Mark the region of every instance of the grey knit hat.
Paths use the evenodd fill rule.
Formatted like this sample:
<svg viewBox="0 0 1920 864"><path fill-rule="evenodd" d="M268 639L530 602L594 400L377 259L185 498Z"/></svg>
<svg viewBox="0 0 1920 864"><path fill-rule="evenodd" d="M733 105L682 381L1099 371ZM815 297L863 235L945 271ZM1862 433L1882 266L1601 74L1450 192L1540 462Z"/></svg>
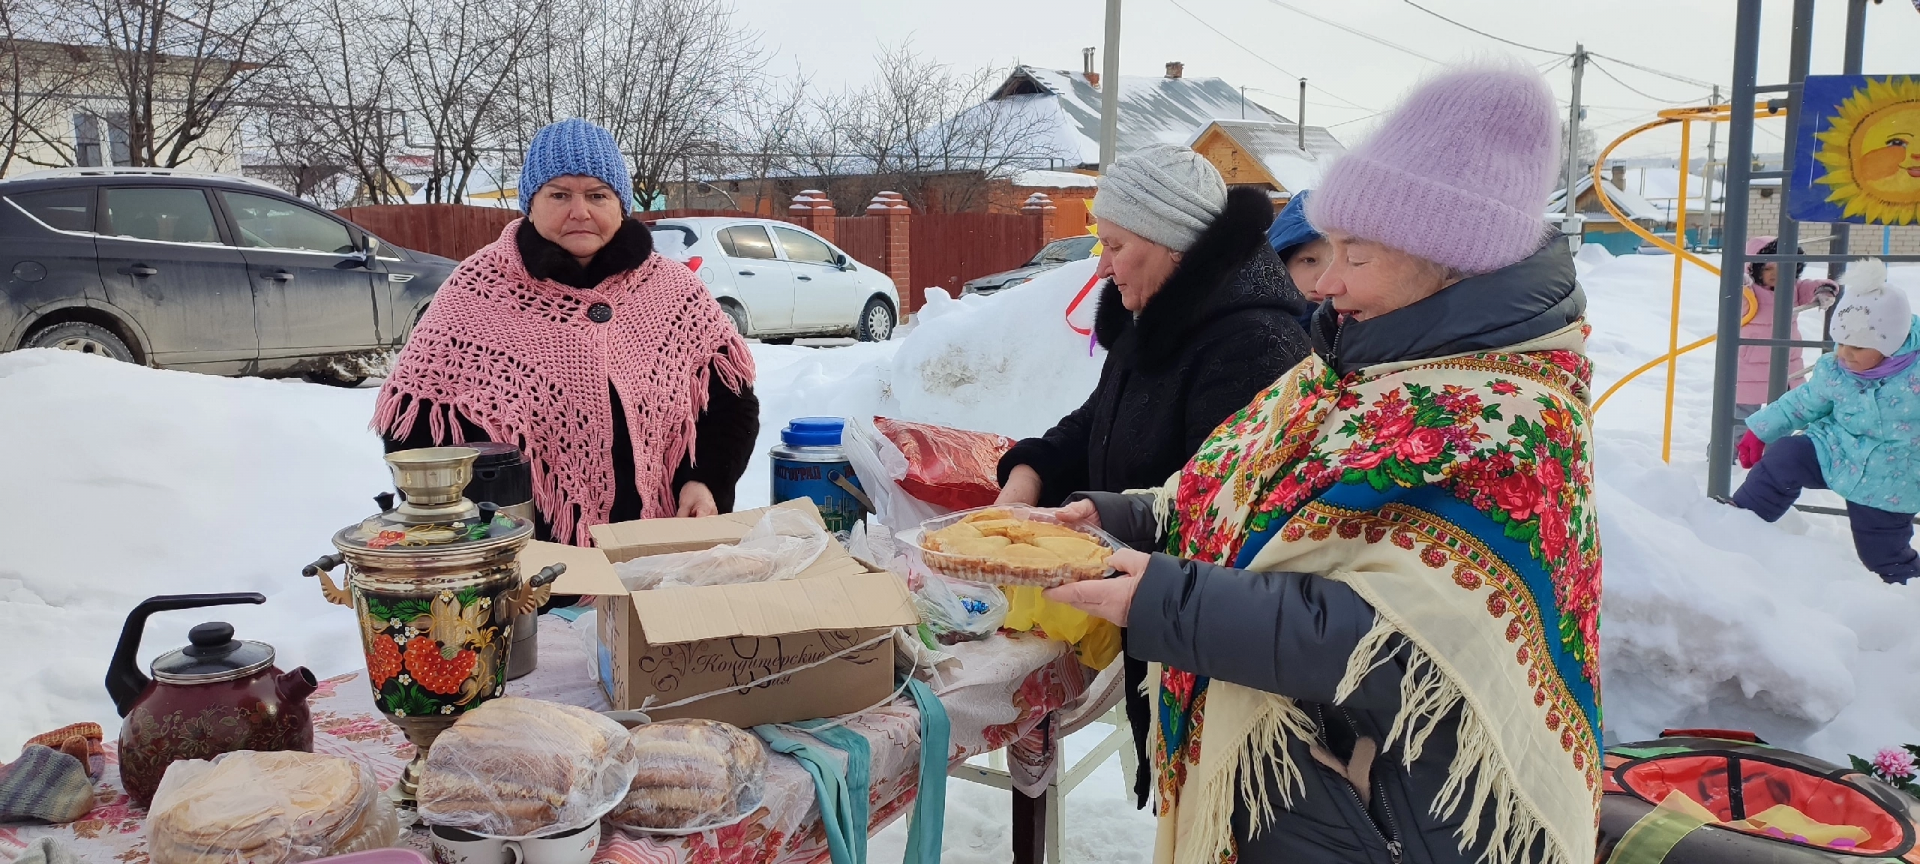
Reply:
<svg viewBox="0 0 1920 864"><path fill-rule="evenodd" d="M1186 251L1224 208L1227 196L1227 187L1217 170L1198 153L1186 147L1163 144L1141 148L1116 159L1100 177L1092 213L1101 223L1110 223L1175 251Z"/></svg>

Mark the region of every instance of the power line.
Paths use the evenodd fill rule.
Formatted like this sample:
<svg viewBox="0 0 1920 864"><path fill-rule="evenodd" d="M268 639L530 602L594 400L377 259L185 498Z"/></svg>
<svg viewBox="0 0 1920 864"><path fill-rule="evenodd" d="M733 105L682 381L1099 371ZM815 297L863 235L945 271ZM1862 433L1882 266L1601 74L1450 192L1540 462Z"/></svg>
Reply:
<svg viewBox="0 0 1920 864"><path fill-rule="evenodd" d="M1443 61L1353 27L1325 18L1292 5L1281 0L1266 0L1270 4L1280 7L1382 45L1437 65L1445 65Z"/></svg>
<svg viewBox="0 0 1920 864"><path fill-rule="evenodd" d="M1436 18L1487 38L1512 46L1547 54L1565 56L1566 52L1552 50L1526 44L1502 37L1471 26L1443 15L1410 0L1402 0L1408 5Z"/></svg>
<svg viewBox="0 0 1920 864"><path fill-rule="evenodd" d="M1250 48L1212 25L1176 0L1168 0L1169 3L1204 27L1255 58L1285 75L1296 79L1304 77L1283 68L1266 57L1263 53ZM1310 82L1309 86L1358 110L1369 111L1376 110L1357 103L1316 84Z"/></svg>
<svg viewBox="0 0 1920 864"><path fill-rule="evenodd" d="M1609 61L1652 74L1698 87L1710 89L1718 85L1712 82L1695 79L1625 60L1609 55L1599 54L1595 52L1587 52L1592 56L1600 57Z"/></svg>
<svg viewBox="0 0 1920 864"><path fill-rule="evenodd" d="M1359 122L1377 117L1387 112L1381 111L1361 117L1333 124L1328 124L1325 128L1331 129L1350 124Z"/></svg>
<svg viewBox="0 0 1920 864"><path fill-rule="evenodd" d="M1665 104L1687 104L1701 100L1695 99L1685 99L1679 100L1665 99L1645 92L1628 84L1613 74L1603 64L1593 63L1594 68L1603 75L1624 88L1645 98Z"/></svg>

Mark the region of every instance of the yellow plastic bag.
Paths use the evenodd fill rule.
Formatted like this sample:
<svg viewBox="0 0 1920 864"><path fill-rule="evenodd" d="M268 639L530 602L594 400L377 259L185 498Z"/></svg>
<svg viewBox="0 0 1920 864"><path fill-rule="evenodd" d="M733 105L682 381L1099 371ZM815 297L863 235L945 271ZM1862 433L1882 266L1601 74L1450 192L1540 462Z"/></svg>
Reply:
<svg viewBox="0 0 1920 864"><path fill-rule="evenodd" d="M1029 586L1002 586L1009 603L1009 610L1003 627L1016 631L1038 630L1049 638L1069 643L1076 649L1083 664L1096 670L1105 669L1119 654L1121 649L1120 628L1116 625L1063 604L1044 600L1041 588Z"/></svg>

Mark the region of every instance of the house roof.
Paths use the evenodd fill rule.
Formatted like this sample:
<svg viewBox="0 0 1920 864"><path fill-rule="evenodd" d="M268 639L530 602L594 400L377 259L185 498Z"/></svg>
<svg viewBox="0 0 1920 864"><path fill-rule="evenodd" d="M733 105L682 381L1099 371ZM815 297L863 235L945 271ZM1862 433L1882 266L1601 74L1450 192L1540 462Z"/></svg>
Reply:
<svg viewBox="0 0 1920 864"><path fill-rule="evenodd" d="M1657 223L1668 221L1662 210L1635 193L1619 189L1609 183L1606 195L1609 200L1633 221L1649 221ZM1580 211L1586 221L1618 221L1595 199L1593 203L1582 207ZM1550 217L1557 217L1563 212L1565 189L1555 190L1545 208L1545 213ZM1577 201L1579 196L1584 196L1593 186L1592 174L1583 174L1575 186Z"/></svg>
<svg viewBox="0 0 1920 864"><path fill-rule="evenodd" d="M1238 148L1256 160L1281 189L1289 193L1316 188L1331 158L1345 152L1344 146L1324 127L1306 126L1305 131L1305 151L1300 148L1300 127L1292 122L1268 120L1215 119L1197 131L1189 141L1189 145L1198 144L1210 130L1217 129L1233 141Z"/></svg>
<svg viewBox="0 0 1920 864"><path fill-rule="evenodd" d="M1287 118L1243 97L1241 91L1220 78L1120 76L1116 152L1122 154L1158 143L1185 145L1211 120L1243 118L1287 123ZM1020 65L990 98L1036 115L1053 136L1050 148L1079 165L1098 165L1101 93L1082 73Z"/></svg>

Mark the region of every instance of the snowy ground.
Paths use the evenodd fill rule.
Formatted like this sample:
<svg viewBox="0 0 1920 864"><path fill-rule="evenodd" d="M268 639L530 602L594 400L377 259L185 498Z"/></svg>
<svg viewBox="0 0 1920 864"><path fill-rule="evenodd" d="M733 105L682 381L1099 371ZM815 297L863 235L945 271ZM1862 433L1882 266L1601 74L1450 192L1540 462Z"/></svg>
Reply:
<svg viewBox="0 0 1920 864"><path fill-rule="evenodd" d="M121 621L139 599L164 592L260 591L269 603L220 611L243 635L276 644L283 667L303 663L324 676L358 668L350 618L328 606L298 568L326 551L331 532L365 515L388 482L377 441L364 429L375 392L149 370L60 351L0 354L0 553L0 693L0 755L36 732L85 718L118 728L101 682ZM1831 760L1920 736L1920 586L1886 587L1856 563L1843 519L1795 514L1773 526L1704 498L1705 446L1712 364L1710 347L1680 362L1672 465L1659 462L1663 375L1651 372L1617 394L1598 415L1600 500L1606 567L1603 643L1606 723L1611 740L1634 740L1679 725L1739 725ZM824 347L755 345L763 410L762 454L794 416L883 414L1022 436L1041 432L1091 391L1100 363L1061 315L1093 265L1081 261L999 296L935 303L895 342ZM1600 389L1666 349L1671 257L1583 260ZM1116 759L1067 801L1067 856L1078 861L1134 861L1150 846L1151 820L1128 808ZM954 862L1004 861L1010 834L1005 793L954 780L949 788L948 854ZM1714 280L1690 271L1683 300L1682 343L1712 332ZM186 641L186 629L207 615L183 611L153 618L140 662ZM742 481L740 507L765 503L768 471L761 456ZM898 854L906 834L899 824L874 841L879 860ZM1069 755L1090 750L1105 728L1096 726L1067 743ZM1896 280L1920 296L1920 268L1895 268Z"/></svg>

